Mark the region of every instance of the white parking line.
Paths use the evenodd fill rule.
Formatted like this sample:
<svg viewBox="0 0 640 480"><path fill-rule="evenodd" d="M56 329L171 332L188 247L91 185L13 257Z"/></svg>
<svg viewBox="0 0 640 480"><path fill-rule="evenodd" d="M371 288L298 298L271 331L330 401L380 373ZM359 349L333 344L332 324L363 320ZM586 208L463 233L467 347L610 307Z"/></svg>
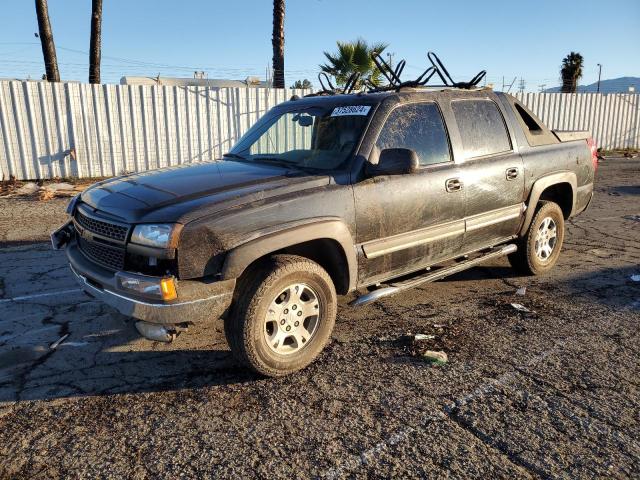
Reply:
<svg viewBox="0 0 640 480"><path fill-rule="evenodd" d="M0 303L16 302L19 301L28 300L36 298L40 298L44 297L60 295L70 293L75 293L83 291L79 288L71 289L53 292L37 294L21 296L5 299L0 299Z"/></svg>

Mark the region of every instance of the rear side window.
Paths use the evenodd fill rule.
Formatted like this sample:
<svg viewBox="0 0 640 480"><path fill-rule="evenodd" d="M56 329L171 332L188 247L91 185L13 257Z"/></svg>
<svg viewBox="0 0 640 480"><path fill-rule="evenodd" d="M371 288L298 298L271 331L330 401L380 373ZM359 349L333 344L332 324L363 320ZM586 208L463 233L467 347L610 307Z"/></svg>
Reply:
<svg viewBox="0 0 640 480"><path fill-rule="evenodd" d="M502 115L494 102L490 100L454 100L451 104L462 139L464 149L467 157L478 157L506 152L511 150L511 145Z"/></svg>
<svg viewBox="0 0 640 480"><path fill-rule="evenodd" d="M525 135L527 141L530 146L537 146L558 143L558 139L547 129L543 127L539 119L525 107L511 98L513 97L508 97L514 107L516 113L516 117L520 124Z"/></svg>
<svg viewBox="0 0 640 480"><path fill-rule="evenodd" d="M406 148L414 150L417 154L421 165L429 165L451 161L448 137L439 109L435 103L421 103L400 106L393 110L389 116L378 138L376 145L379 151L389 148Z"/></svg>
<svg viewBox="0 0 640 480"><path fill-rule="evenodd" d="M538 123L534 119L519 103L515 103L515 108L520 118L529 132L532 134L538 134L542 133L542 129Z"/></svg>

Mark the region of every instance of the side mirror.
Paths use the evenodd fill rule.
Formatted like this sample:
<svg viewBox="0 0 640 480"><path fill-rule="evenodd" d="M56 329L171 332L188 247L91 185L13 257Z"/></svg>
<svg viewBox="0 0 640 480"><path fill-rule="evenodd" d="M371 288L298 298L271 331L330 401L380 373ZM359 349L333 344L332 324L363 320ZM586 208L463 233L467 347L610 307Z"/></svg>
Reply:
<svg viewBox="0 0 640 480"><path fill-rule="evenodd" d="M414 150L402 148L392 148L382 150L379 156L378 165L367 164L366 170L367 176L398 175L409 174L415 172L419 166L419 160L417 154Z"/></svg>

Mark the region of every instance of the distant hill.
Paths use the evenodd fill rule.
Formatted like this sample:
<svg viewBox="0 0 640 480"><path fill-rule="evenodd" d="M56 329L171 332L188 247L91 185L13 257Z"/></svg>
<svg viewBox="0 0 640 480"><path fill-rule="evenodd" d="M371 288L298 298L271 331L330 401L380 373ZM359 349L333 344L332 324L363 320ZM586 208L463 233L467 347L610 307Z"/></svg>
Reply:
<svg viewBox="0 0 640 480"><path fill-rule="evenodd" d="M614 79L602 80L600 83L600 93L629 93L629 87L631 86L635 87L635 93L640 93L640 77L621 77ZM578 86L578 93L595 93L597 90L597 82L589 85L582 85ZM555 93L560 92L561 87L554 87L545 90L546 93Z"/></svg>

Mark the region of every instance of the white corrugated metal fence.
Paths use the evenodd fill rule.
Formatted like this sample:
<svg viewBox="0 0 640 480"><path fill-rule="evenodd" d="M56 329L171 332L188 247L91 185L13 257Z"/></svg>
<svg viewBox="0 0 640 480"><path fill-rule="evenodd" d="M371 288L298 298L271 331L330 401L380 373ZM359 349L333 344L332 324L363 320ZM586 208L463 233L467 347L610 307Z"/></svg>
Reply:
<svg viewBox="0 0 640 480"><path fill-rule="evenodd" d="M591 132L598 146L605 149L640 148L640 94L610 94L588 93L571 94L561 93L519 93L514 95L538 116L550 129L561 130L587 130Z"/></svg>
<svg viewBox="0 0 640 480"><path fill-rule="evenodd" d="M1 81L0 89L0 177L6 179L11 175L18 179L39 179L59 177L100 177L218 158L229 149L252 124L273 106L286 100L293 94L304 95L302 90L165 86L99 85L64 83Z"/></svg>
<svg viewBox="0 0 640 480"><path fill-rule="evenodd" d="M56 83L21 81L0 81L0 178L37 179L60 177L100 177L218 158L227 151L254 122L271 107L302 91L254 88L230 88L124 85L94 85L75 83ZM553 129L590 130L601 148L640 147L639 94L550 94L528 93L515 95ZM287 142L303 141L305 137L294 131L281 132Z"/></svg>

